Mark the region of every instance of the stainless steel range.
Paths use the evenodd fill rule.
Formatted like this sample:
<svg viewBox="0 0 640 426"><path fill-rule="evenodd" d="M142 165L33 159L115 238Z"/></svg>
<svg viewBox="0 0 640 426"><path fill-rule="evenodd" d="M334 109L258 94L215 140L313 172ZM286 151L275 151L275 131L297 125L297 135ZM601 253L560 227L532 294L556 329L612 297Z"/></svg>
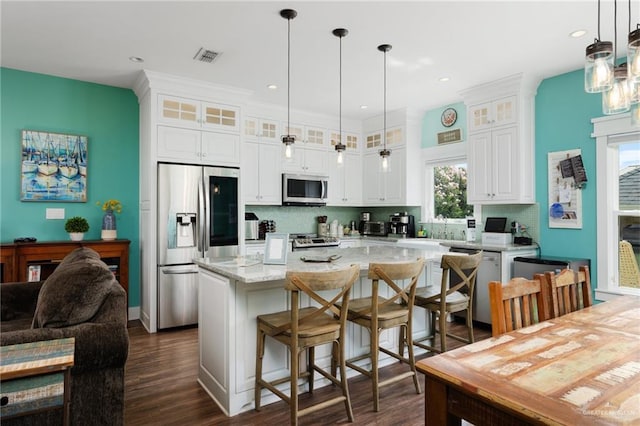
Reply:
<svg viewBox="0 0 640 426"><path fill-rule="evenodd" d="M339 238L326 236L318 237L317 234L292 234L292 247L293 251L297 251L316 248L329 247L338 247L340 242Z"/></svg>

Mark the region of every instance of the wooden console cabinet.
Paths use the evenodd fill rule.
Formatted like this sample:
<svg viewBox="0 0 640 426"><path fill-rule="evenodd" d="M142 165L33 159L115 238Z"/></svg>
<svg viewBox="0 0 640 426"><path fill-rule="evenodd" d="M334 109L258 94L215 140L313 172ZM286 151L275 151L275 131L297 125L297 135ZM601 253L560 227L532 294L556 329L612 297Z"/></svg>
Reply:
<svg viewBox="0 0 640 426"><path fill-rule="evenodd" d="M129 249L130 241L125 239L119 239L110 241L100 240L66 241L4 244L0 245L0 282L18 282L29 281L29 267L39 267L39 279L44 280L52 273L65 256L78 247L87 247L96 251L104 262L112 269L118 281L128 294L129 270Z"/></svg>

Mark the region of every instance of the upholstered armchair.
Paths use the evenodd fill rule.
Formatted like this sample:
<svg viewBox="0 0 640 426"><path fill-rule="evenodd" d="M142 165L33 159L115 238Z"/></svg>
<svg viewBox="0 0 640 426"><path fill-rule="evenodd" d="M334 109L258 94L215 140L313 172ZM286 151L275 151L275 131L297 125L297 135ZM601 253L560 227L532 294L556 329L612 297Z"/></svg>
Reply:
<svg viewBox="0 0 640 426"><path fill-rule="evenodd" d="M67 256L46 281L34 283L4 283L0 285L1 313L0 345L4 346L22 343L71 337L75 338L75 358L71 373L71 425L124 425L124 368L128 353L128 345L126 293L94 250L86 248L79 248ZM60 424L61 415L59 409L22 417L1 420L2 426Z"/></svg>

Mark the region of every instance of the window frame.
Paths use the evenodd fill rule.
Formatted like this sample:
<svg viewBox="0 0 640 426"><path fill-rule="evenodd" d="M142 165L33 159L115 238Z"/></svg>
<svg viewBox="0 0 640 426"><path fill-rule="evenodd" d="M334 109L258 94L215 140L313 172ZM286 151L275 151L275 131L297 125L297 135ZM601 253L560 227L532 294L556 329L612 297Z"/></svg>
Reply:
<svg viewBox="0 0 640 426"><path fill-rule="evenodd" d="M606 301L622 295L640 295L640 289L619 286L618 267L619 239L618 218L620 214L618 207L619 154L618 144L640 140L640 129L632 127L630 113L612 116L596 118L591 120L594 128L592 135L596 143L596 172L598 177L596 189L597 211L597 285L595 291L596 299ZM624 211L624 215L634 215L640 212L628 210Z"/></svg>
<svg viewBox="0 0 640 426"><path fill-rule="evenodd" d="M459 142L457 143L445 144L427 148L422 150L422 157L424 190L421 211L421 222L428 223L444 223L445 219L441 220L437 219L433 214L435 210L433 194L434 194L433 171L434 167L463 163L468 163L467 158L466 142ZM466 219L461 218L459 219L446 219L446 223L451 224L466 224ZM474 211L473 216L477 221L481 214L480 205L473 205Z"/></svg>

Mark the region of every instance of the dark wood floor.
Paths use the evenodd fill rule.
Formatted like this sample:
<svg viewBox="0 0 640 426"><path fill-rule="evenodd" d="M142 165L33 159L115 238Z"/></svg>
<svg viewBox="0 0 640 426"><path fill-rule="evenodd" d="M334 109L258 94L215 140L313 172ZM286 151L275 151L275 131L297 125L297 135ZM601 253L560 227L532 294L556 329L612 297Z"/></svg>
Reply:
<svg viewBox="0 0 640 426"><path fill-rule="evenodd" d="M130 347L125 376L125 425L276 425L288 424L289 418L288 406L283 402L267 405L259 413L253 410L231 418L227 418L196 381L198 360L197 328L183 328L149 335L137 320L129 323ZM370 381L362 375L349 380L349 386L356 425L424 425L424 394L417 395L410 379L382 388L380 396L381 411L375 414L372 409ZM343 404L334 406L302 418L300 425L323 424L348 424ZM406 371L406 366L398 363L381 369L381 380L401 371ZM475 327L475 340L481 340L491 336L490 329ZM332 386L314 390L314 397L322 398L328 392L332 392ZM305 393L301 398L301 407L311 397ZM453 323L452 330L465 331L461 325ZM449 340L448 345L452 348L459 346L460 342Z"/></svg>

